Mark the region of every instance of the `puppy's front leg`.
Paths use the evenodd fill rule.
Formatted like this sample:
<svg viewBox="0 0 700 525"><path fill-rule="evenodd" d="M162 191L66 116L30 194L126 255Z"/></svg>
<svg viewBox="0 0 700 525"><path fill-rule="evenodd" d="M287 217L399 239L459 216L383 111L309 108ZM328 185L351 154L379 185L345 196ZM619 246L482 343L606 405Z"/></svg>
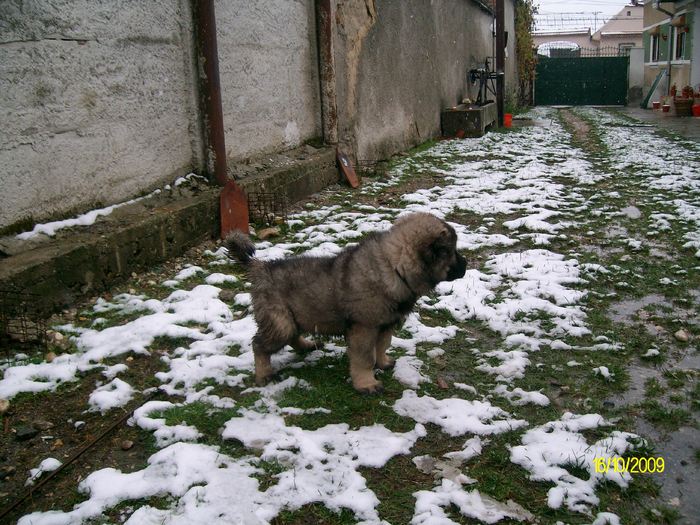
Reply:
<svg viewBox="0 0 700 525"><path fill-rule="evenodd" d="M392 368L395 363L394 359L386 355L386 351L390 346L393 333L393 330L389 329L379 333L376 343L376 367L382 370L388 370Z"/></svg>
<svg viewBox="0 0 700 525"><path fill-rule="evenodd" d="M358 392L370 394L379 393L383 391L383 384L375 379L373 370L376 360L375 352L378 335L378 329L367 327L360 325L353 325L348 331L346 335L348 346L348 355L350 363L350 373L353 385Z"/></svg>

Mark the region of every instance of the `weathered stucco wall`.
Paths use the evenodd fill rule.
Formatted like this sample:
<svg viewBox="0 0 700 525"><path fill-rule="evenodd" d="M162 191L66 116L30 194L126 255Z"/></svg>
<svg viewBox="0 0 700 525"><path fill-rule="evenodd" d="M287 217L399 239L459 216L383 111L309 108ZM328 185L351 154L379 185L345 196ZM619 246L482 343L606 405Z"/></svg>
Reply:
<svg viewBox="0 0 700 525"><path fill-rule="evenodd" d="M0 122L0 228L28 218L38 220L76 210L84 211L97 204L112 204L153 188L190 169L198 152L196 125L196 95L192 88L189 8L187 0L166 0L115 2L109 0L41 1L4 0L0 9Z"/></svg>
<svg viewBox="0 0 700 525"><path fill-rule="evenodd" d="M464 97L477 95L467 82L467 70L483 65L484 58L493 56L492 15L470 0L437 0L430 2L419 0L339 0L337 4L338 40L336 47L336 66L338 70L338 96L340 141L347 149L354 150L357 158L374 160L384 158L440 134L440 112L442 108L457 105ZM510 32L507 68L509 83L514 81L514 53L513 4L506 1L506 30Z"/></svg>
<svg viewBox="0 0 700 525"><path fill-rule="evenodd" d="M40 221L119 202L161 186L189 171L204 168L191 6L189 0L166 0L115 2L108 0L5 0L0 9L0 175L0 229L24 220ZM228 157L235 160L295 146L321 134L314 0L250 2L216 1L222 95Z"/></svg>
<svg viewBox="0 0 700 525"><path fill-rule="evenodd" d="M189 170L204 170L203 134L191 2L187 0L122 1L100 0L3 0L0 17L0 231L24 221L43 221L126 200L163 185ZM440 134L440 110L474 94L467 84L467 71L493 54L492 15L472 0L329 0L335 79L332 90L338 110L333 126L343 147L357 159L381 159ZM316 0L267 0L263 2L216 0L218 48L227 154L233 169L245 159L297 146L322 134ZM515 83L514 38L508 39L507 84ZM506 0L506 29L513 36L513 0Z"/></svg>
<svg viewBox="0 0 700 525"><path fill-rule="evenodd" d="M319 87L314 0L293 1L285 0L267 0L263 2L251 2L247 0L221 0L216 3L218 45L225 131L228 156L235 160L249 157L260 153L298 146L306 140L321 135Z"/></svg>

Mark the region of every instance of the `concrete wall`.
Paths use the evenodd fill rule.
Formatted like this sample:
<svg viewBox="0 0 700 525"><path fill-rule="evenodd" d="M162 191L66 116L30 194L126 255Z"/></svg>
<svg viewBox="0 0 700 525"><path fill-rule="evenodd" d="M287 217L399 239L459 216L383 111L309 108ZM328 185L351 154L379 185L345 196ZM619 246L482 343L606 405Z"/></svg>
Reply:
<svg viewBox="0 0 700 525"><path fill-rule="evenodd" d="M629 55L628 88L628 104L632 104L642 100L644 81L644 48L642 47L631 48Z"/></svg>
<svg viewBox="0 0 700 525"><path fill-rule="evenodd" d="M192 84L189 9L187 0L166 0L115 2L108 0L41 1L3 0L0 10L0 122L0 228L24 219L41 219L75 210L83 211L97 204L111 204L134 196L190 170L199 147L191 126L195 122L196 102Z"/></svg>
<svg viewBox="0 0 700 525"><path fill-rule="evenodd" d="M346 148L354 151L358 159L382 159L440 134L440 110L455 105L465 97L477 95L467 83L467 70L483 64L484 59L493 56L492 15L471 0L387 0L365 1L337 1L338 38L336 44L336 67L339 80L338 97L340 140ZM507 68L508 88L513 90L516 85L515 71L514 4L506 0L506 29L509 33ZM496 69L492 58L491 67Z"/></svg>
<svg viewBox="0 0 700 525"><path fill-rule="evenodd" d="M96 207L120 202L159 187L189 171L204 171L204 148L191 0L0 0L0 231L26 223L62 218ZM440 134L440 110L476 93L467 84L467 71L493 55L492 14L475 0L332 0L331 36L335 46L337 126L341 143L354 158L380 160ZM290 148L322 135L320 88L315 0L216 0L217 33L227 154L233 169L247 159ZM514 0L506 0L506 30L510 33L506 69L508 91L516 87Z"/></svg>
<svg viewBox="0 0 700 525"><path fill-rule="evenodd" d="M266 0L262 2L251 2L247 0L218 0L216 4L217 32L225 132L228 157L235 161L266 152L298 146L308 139L320 136L320 105L314 0L295 1L283 0Z"/></svg>

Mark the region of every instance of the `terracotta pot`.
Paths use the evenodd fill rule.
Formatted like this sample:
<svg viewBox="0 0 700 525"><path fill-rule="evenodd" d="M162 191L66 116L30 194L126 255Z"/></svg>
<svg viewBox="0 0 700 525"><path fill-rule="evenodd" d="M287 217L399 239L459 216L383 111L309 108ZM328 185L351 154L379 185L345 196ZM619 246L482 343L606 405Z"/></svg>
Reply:
<svg viewBox="0 0 700 525"><path fill-rule="evenodd" d="M670 108L670 105L668 104L664 104L662 107L662 111L666 113L669 112Z"/></svg>
<svg viewBox="0 0 700 525"><path fill-rule="evenodd" d="M661 103L658 101L653 101L652 104L652 108L653 110L657 110L660 109Z"/></svg>
<svg viewBox="0 0 700 525"><path fill-rule="evenodd" d="M700 117L700 104L694 104L692 107L692 113L694 117Z"/></svg>

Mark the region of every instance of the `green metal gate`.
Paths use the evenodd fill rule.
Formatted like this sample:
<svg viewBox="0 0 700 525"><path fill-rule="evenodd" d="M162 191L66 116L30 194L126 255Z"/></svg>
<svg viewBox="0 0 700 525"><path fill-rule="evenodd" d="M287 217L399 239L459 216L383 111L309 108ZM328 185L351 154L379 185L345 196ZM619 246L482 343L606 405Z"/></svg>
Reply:
<svg viewBox="0 0 700 525"><path fill-rule="evenodd" d="M560 56L549 57L538 55L535 85L535 105L627 105L629 56L586 56L582 57Z"/></svg>

